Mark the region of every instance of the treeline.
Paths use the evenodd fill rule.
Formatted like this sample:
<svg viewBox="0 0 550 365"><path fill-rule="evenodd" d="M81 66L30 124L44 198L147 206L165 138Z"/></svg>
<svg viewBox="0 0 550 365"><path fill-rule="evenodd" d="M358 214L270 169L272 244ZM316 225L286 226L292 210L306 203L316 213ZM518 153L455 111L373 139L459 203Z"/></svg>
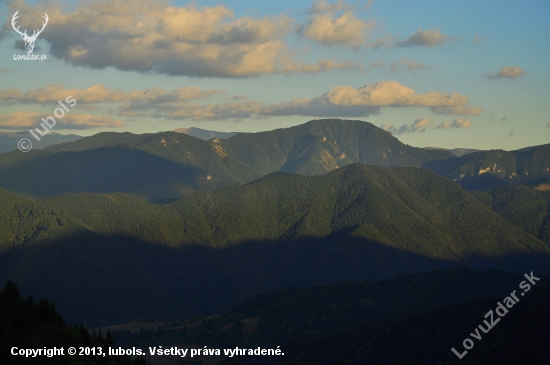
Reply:
<svg viewBox="0 0 550 365"><path fill-rule="evenodd" d="M24 300L15 282L9 280L0 294L0 364L6 364L43 365L58 364L147 365L145 359L140 357L133 359L127 356L108 356L108 347L115 347L111 334L107 333L105 337L100 332L91 334L82 326L67 326L62 316L58 313L54 304L43 298L37 301L31 296ZM45 356L29 357L12 355L10 350L14 347L21 349L64 348L64 356L57 356L49 357ZM67 354L68 347L102 347L105 357L88 355L77 355L71 356Z"/></svg>

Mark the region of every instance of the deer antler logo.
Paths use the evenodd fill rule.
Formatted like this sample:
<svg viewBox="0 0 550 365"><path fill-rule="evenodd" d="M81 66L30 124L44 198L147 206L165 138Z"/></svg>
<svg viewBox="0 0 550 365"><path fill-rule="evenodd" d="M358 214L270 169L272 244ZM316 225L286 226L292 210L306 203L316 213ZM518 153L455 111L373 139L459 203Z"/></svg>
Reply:
<svg viewBox="0 0 550 365"><path fill-rule="evenodd" d="M19 25L16 29L16 21L19 17L17 10L16 13L13 15L11 23L14 30L20 34L25 43L25 47L28 54L32 53L34 48L35 44L37 38L45 28L47 24L49 19L47 13L42 17L46 20L43 23L42 29L38 30L36 28L33 32L32 36L28 36L26 28L24 32L19 31Z"/></svg>

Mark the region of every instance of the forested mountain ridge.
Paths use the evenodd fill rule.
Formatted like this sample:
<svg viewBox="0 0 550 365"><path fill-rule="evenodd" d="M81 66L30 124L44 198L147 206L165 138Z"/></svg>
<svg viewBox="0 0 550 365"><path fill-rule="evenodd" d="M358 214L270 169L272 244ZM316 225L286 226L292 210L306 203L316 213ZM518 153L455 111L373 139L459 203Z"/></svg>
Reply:
<svg viewBox="0 0 550 365"><path fill-rule="evenodd" d="M38 201L18 197L6 192L7 198L33 206L33 212L43 212L52 228L25 216L22 223L29 227L29 233L58 230L57 238L20 244L0 255L0 280L15 279L24 291L47 295L56 302L71 322L86 317L91 323L102 324L142 317L164 319L187 318L193 315L215 313L263 291L293 285L308 285L351 280L380 280L407 272L417 272L451 267L498 268L513 271L533 270L547 273L550 267L550 248L543 242L507 221L455 183L428 170L410 167L392 168L352 164L320 176L308 176L278 172L248 184L201 192L195 192L169 204L152 204L125 194L67 194ZM2 236L17 236L10 221L17 212L1 217ZM59 215L70 222L60 226L55 218Z"/></svg>
<svg viewBox="0 0 550 365"><path fill-rule="evenodd" d="M284 240L305 237L331 237L340 239L347 236L372 239L393 247L441 259L460 260L464 255L479 254L491 256L511 250L518 252L545 249L541 242L533 239L492 212L456 184L428 171L415 168L388 168L353 164L322 176L309 176L280 173L275 173L250 184L191 194L167 205L154 205L123 195L106 196L89 194L65 195L44 200L46 204L75 217L102 234L121 234L161 243L227 246L250 240Z"/></svg>
<svg viewBox="0 0 550 365"><path fill-rule="evenodd" d="M541 191L519 184L493 189L489 191L477 191L471 192L474 196L503 217L520 228L550 245L550 191Z"/></svg>
<svg viewBox="0 0 550 365"><path fill-rule="evenodd" d="M24 198L4 190L0 188L0 252L4 252L21 245L38 243L42 243L53 240L67 234L73 233L81 229L89 229L86 225L79 221L69 214L65 214L39 202Z"/></svg>
<svg viewBox="0 0 550 365"><path fill-rule="evenodd" d="M277 171L311 174L322 174L354 162L387 166L418 166L427 161L449 158L455 156L448 151L423 149L409 146L402 143L390 133L367 122L354 120L327 119L329 120L313 120L302 125L265 132L251 133L239 133L227 139L214 138L206 142L180 138L172 132L153 134L135 135L128 133L102 133L71 143L49 147L48 151L56 152L77 151L108 146L119 143L126 143L178 162L192 151L201 152L206 149L205 145L211 145L220 156L225 157L230 156L249 166L262 176ZM153 141L164 140L167 144L175 138L187 149L178 151L180 158L172 154L168 156L160 145Z"/></svg>
<svg viewBox="0 0 550 365"><path fill-rule="evenodd" d="M327 119L323 120L314 120L304 124L292 127L265 132L253 133L240 133L226 140L220 140L211 142L227 154L235 157L252 167L263 175L277 171L299 173L308 175L325 173L354 162L384 166L419 166L426 161L437 160L453 157L451 152L439 150L430 150L408 146L404 144L387 132L367 122L355 120Z"/></svg>
<svg viewBox="0 0 550 365"><path fill-rule="evenodd" d="M356 162L390 167L405 166L423 166L459 183L468 190L483 190L512 183L531 183L550 179L550 144L510 152L502 151L482 151L459 157L454 156L450 151L412 147L402 143L390 133L367 122L352 120L328 119L316 120L293 127L258 133L239 133L227 139L214 138L206 141L182 133L170 132L137 135L130 133L101 133L72 142L48 147L40 151L34 150L24 154L18 151L0 154L0 187L24 196L40 198L63 194L84 192L105 193L123 192L153 202L168 202L195 191L211 190L226 186L248 183L273 172L288 172L309 175L320 175Z"/></svg>
<svg viewBox="0 0 550 365"><path fill-rule="evenodd" d="M531 184L550 179L550 144L532 147L509 152L501 150L482 151L462 156L439 161L431 161L424 163L423 167L428 168L441 175L458 182L465 188L469 190L485 190L514 183Z"/></svg>
<svg viewBox="0 0 550 365"><path fill-rule="evenodd" d="M23 195L39 198L67 193L90 192L110 193L115 192L125 192L141 198L156 201L173 199L197 190L213 189L223 186L251 181L261 177L253 169L230 157L220 156L214 148L206 142L184 134L171 132L166 134L136 135L128 133L103 133L68 144L54 146L50 149L33 151L23 154L18 151L0 155L0 187Z"/></svg>

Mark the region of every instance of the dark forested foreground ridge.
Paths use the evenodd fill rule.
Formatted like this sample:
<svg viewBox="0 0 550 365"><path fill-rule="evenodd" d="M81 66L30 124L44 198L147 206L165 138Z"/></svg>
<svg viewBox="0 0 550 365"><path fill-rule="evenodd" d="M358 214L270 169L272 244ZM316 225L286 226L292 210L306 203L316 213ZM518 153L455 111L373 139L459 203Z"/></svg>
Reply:
<svg viewBox="0 0 550 365"><path fill-rule="evenodd" d="M516 151L481 151L459 157L448 151L412 147L404 144L387 132L369 123L361 121L331 119L313 121L294 127L259 133L240 133L226 139L215 138L205 141L183 133L171 132L137 135L129 133L103 133L25 153L18 151L0 154L0 187L24 196L39 198L68 193L90 192L101 193L124 192L152 202L168 202L195 191L207 190L250 182L273 172L286 172L310 175L320 175L356 162L389 167L404 166L426 167L441 175L456 181L469 190L484 190L513 183L535 184L550 179L550 144Z"/></svg>
<svg viewBox="0 0 550 365"><path fill-rule="evenodd" d="M234 346L274 346L295 337L332 332L353 328L363 324L375 322L399 315L414 313L453 304L465 303L474 300L508 295L524 278L522 274L505 272L498 270L481 271L466 269L451 269L415 274L406 274L382 282L354 281L315 286L283 288L265 293L239 304L219 316L195 319L184 322L167 323L158 330L142 331L134 335L127 331L113 332L118 343L127 346L141 346L152 341L159 341L163 344L193 342L215 346L229 345ZM542 283L548 282L548 277L542 277ZM113 331L121 327L114 326Z"/></svg>
<svg viewBox="0 0 550 365"><path fill-rule="evenodd" d="M352 164L322 176L309 176L275 173L250 184L191 194L170 204L154 204L123 194L70 194L39 201L29 200L1 190L0 230L3 252L0 256L0 280L15 279L24 292L46 295L54 300L68 320L75 323L86 317L92 324L101 325L143 317L155 319L176 319L218 312L259 293L279 287L318 284L348 280L381 280L403 273L453 267L496 268L518 272L531 271L546 273L550 267L550 247L533 234L510 222L454 182L422 168L390 168Z"/></svg>
<svg viewBox="0 0 550 365"><path fill-rule="evenodd" d="M53 303L45 299L35 301L31 295L26 299L22 298L20 291L14 282L8 281L5 287L0 293L0 364L12 364L31 365L38 364L42 365L57 364L93 364L148 365L143 358L132 359L126 356L109 356L107 348L115 346L109 333L104 338L101 333L90 335L82 325L80 328L66 325L62 317L57 311ZM83 347L96 348L101 347L103 352L107 354L105 357L86 355L67 356L67 351L70 346L77 348ZM53 351L49 352L50 356L31 356L19 355L19 350L24 349L32 349L37 350L44 349L63 349L64 356L53 356ZM14 351L17 355L12 355Z"/></svg>
<svg viewBox="0 0 550 365"><path fill-rule="evenodd" d="M440 308L415 314L401 316L363 326L350 330L321 335L309 335L283 342L281 346L285 353L284 357L255 356L251 357L234 357L226 360L223 364L247 364L262 365L273 364L328 365L349 364L422 365L426 364L445 365L467 364L540 365L548 364L550 352L550 285L536 287L522 298L503 317L493 314L501 320L486 333L479 331L480 336L470 334L480 323L484 323L486 313L495 308L496 303L503 298L493 298ZM461 346L464 338L481 337L461 360L452 352L451 348Z"/></svg>
<svg viewBox="0 0 550 365"><path fill-rule="evenodd" d="M6 364L146 364L142 358L131 359L126 356L109 356L109 347L117 349L140 349L149 359L149 348L197 348L222 349L280 348L285 356L242 356L226 357L224 364L381 364L459 364L450 349L458 346L490 309L519 285L525 290L526 276L497 270L481 271L454 269L418 274L408 274L380 283L354 282L308 287L282 289L264 294L240 304L219 316L167 323L154 331L140 330L134 334L103 328L104 338L99 331L67 326L53 304L44 298L37 302L31 298L23 299L16 285L10 280L0 294L1 328L0 360ZM467 364L491 363L506 364L544 364L549 348L543 345L549 340L550 318L549 304L550 295L549 278L530 274L536 283L487 334L483 334L463 360ZM11 355L13 346L19 349L65 348L65 352L70 347L101 347L106 356L42 356L31 358ZM164 364L187 363L218 363L223 358L210 356L197 359L163 356L155 358Z"/></svg>

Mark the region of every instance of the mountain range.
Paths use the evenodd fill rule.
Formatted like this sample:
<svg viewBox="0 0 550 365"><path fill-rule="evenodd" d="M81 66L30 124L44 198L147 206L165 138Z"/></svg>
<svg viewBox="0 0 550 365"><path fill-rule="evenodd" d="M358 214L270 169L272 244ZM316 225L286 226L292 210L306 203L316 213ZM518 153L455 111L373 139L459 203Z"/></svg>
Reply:
<svg viewBox="0 0 550 365"><path fill-rule="evenodd" d="M68 193L86 192L103 193L124 192L152 202L168 202L195 191L215 189L226 186L247 183L274 172L285 172L309 175L320 175L355 162L389 167L412 166L428 168L443 176L456 181L468 190L485 190L514 183L535 184L550 180L550 144L517 151L480 151L457 157L450 151L418 148L405 145L389 133L367 122L343 120L316 120L294 127L259 133L240 133L226 139L214 138L207 141L192 137L184 133L167 132L137 135L129 133L101 133L72 142L58 144L23 154L18 151L0 154L0 187L27 197L40 198Z"/></svg>
<svg viewBox="0 0 550 365"><path fill-rule="evenodd" d="M521 184L540 184L548 180L549 144L516 151L481 151L458 157L447 151L409 147L387 132L363 121L321 120L290 128L258 133L241 133L226 139L202 140L183 133L167 132L153 134L105 133L24 153L14 151L0 155L0 280L15 279L23 292L52 298L70 323L87 320L98 325L139 318L176 319L216 313L266 290L296 285L310 285L350 280L382 280L404 273L458 267L550 272L550 192ZM501 165L515 168L517 173L500 174ZM483 191L472 189L484 184L494 189Z"/></svg>
<svg viewBox="0 0 550 365"><path fill-rule="evenodd" d="M456 156L459 157L476 152L481 151L477 149L457 148L451 149L432 147L426 147L426 149L446 150L452 153Z"/></svg>

